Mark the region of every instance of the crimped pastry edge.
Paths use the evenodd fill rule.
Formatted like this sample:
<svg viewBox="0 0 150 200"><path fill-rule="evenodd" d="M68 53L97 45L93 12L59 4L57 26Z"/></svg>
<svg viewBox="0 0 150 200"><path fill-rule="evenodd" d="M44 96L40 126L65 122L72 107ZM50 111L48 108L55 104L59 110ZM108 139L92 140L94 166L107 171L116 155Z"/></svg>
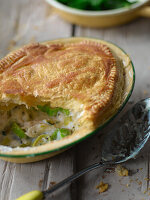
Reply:
<svg viewBox="0 0 150 200"><path fill-rule="evenodd" d="M56 141L49 144L43 145L39 147L36 147L28 149L26 150L25 148L24 150L20 149L15 150L11 151L5 152L7 154L21 155L37 153L42 152L44 152L48 150L50 151L54 149L58 149L61 147L80 139L81 138L87 135L91 132L93 131L93 126L90 130L90 127L85 127L81 130L80 128L80 131L77 131L73 134L72 135L61 140L56 142ZM112 44L101 40L86 38L73 38L75 42L76 41L80 41L84 39L85 40L89 40L97 42L101 42L102 44L106 44L111 50L113 54L116 58L120 60L124 60L127 64L125 65L129 65L130 64L130 60L128 56L122 51L119 48ZM119 100L121 101L116 102L116 106L117 105L112 111L107 113L106 118L102 123L103 123L111 117L119 108L122 102L122 99ZM62 39L58 40L50 41L50 43L54 43L66 40L67 41L71 41L72 43L72 38L68 39ZM96 129L98 126L99 125L96 125ZM1 153L4 153L4 152L1 151ZM45 43L46 42L42 43L45 44ZM125 67L127 66L122 66ZM123 85L123 82L122 83Z"/></svg>

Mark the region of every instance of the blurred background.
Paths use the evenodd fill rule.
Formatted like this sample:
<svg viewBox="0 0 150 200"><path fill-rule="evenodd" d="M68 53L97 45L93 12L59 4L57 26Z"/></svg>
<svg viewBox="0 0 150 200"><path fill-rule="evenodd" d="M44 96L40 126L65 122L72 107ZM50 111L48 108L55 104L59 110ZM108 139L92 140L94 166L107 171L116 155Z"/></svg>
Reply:
<svg viewBox="0 0 150 200"><path fill-rule="evenodd" d="M138 18L124 25L108 28L92 28L84 27L70 23L61 18L50 6L45 0L0 0L0 59L9 52L25 44L33 42L38 42L60 38L72 37L76 37L80 36L85 37L91 37L106 40L114 43L126 51L131 58L135 67L136 73L136 82L133 94L129 102L129 104L137 102L139 100L150 96L150 18ZM69 151L50 159L31 164L11 164L0 160L0 200L12 200L24 193L34 189L46 189L54 183L59 181L86 166L99 160L99 145L100 139L98 135L95 136L77 145ZM149 200L149 192L147 192L149 188L149 150L136 161L130 161L125 165L134 172L132 177L128 177L122 180L115 176L114 173L106 173L101 169L98 170L84 176L80 180L64 189L62 193L55 195L52 199L75 200L113 200L117 199L128 200ZM97 190L95 188L101 179L107 182L111 185L107 192L99 195Z"/></svg>

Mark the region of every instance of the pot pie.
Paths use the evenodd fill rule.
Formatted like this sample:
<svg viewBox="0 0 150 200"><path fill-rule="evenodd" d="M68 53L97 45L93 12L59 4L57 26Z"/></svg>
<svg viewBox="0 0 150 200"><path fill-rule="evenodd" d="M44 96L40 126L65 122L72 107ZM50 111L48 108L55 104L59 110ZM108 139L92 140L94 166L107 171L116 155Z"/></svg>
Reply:
<svg viewBox="0 0 150 200"><path fill-rule="evenodd" d="M113 113L117 111L121 103L124 84L124 75L123 68L113 51L102 41L84 38L71 38L69 39L63 39L41 43L36 43L27 45L9 54L0 61L0 146L1 151L14 150L27 150L30 148L40 148L41 146L54 146L61 141L68 140L73 136L77 137L81 134L90 133L106 121Z"/></svg>

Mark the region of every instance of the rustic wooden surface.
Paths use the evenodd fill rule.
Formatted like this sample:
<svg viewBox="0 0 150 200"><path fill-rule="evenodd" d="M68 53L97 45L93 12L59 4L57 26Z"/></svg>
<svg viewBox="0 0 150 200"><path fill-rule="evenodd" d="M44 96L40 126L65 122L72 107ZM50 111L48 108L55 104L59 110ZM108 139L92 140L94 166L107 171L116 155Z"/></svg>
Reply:
<svg viewBox="0 0 150 200"><path fill-rule="evenodd" d="M105 29L92 29L75 26L64 21L50 9L49 5L42 0L0 0L0 57L2 57L10 51L17 47L30 42L41 41L73 36L85 36L108 40L115 43L124 49L131 57L135 66L136 74L136 83L134 91L130 101L126 107L129 107L131 103L133 103L143 98L150 96L150 19L139 19L129 24L115 28ZM43 161L30 164L16 164L0 161L0 200L14 200L22 194L35 189L45 189L50 187L55 182L57 182L88 165L93 163L99 161L100 144L101 140L99 133L91 138L77 145L73 148L55 157ZM150 190L149 175L150 171L149 150L150 144L148 144L138 157L138 159L129 161L125 165L131 172L131 176L122 178L118 177L114 172L114 168L106 169L98 169L87 174L74 183L60 190L52 195L50 199L56 200L60 199L67 200L150 200ZM102 180L110 184L107 192L100 195L96 189L96 185ZM108 131L114 122L102 131L103 132Z"/></svg>

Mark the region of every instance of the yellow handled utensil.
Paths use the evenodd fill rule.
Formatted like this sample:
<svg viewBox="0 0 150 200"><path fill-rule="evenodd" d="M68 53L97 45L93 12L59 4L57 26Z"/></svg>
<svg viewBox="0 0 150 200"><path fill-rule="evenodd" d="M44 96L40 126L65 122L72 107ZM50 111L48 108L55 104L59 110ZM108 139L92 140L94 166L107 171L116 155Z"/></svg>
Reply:
<svg viewBox="0 0 150 200"><path fill-rule="evenodd" d="M42 200L44 196L43 192L36 190L34 191L32 191L26 194L25 194L22 196L16 199L17 200Z"/></svg>

